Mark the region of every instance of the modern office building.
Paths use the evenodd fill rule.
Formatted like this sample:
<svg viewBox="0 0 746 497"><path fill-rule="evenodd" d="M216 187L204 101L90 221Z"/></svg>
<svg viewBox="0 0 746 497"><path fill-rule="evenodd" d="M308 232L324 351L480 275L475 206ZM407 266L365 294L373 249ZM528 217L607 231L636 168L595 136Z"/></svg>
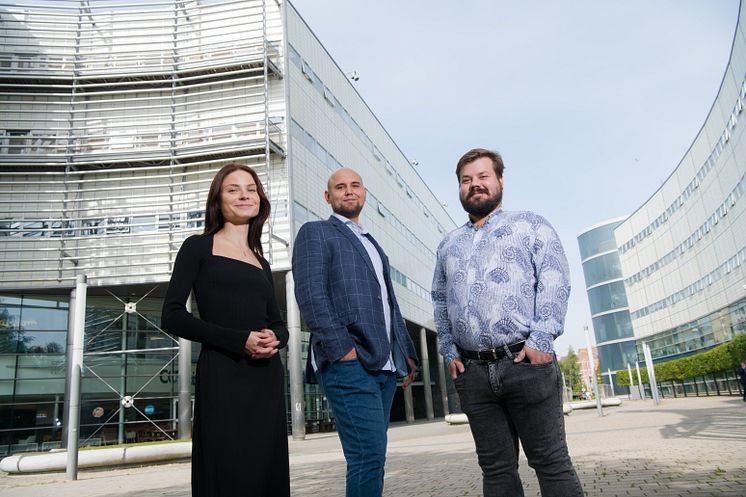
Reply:
<svg viewBox="0 0 746 497"><path fill-rule="evenodd" d="M586 287L591 313L593 329L598 352L598 361L596 366L600 368L605 384L614 384L614 392L626 393L627 389L616 384L616 375L621 371L626 376L628 365L634 367L638 359L619 256L613 231L627 218L618 218L600 223L585 230L578 236L578 240ZM589 376L584 375L584 383Z"/></svg>
<svg viewBox="0 0 746 497"><path fill-rule="evenodd" d="M657 191L614 231L620 257L630 315L638 349L642 341L650 345L653 361L670 360L703 351L725 342L746 331L746 115L743 108L746 104L746 15L742 4L729 61L719 91L701 129L677 166Z"/></svg>
<svg viewBox="0 0 746 497"><path fill-rule="evenodd" d="M159 330L160 308L175 257L184 238L203 229L206 193L214 173L227 162L238 161L257 169L272 202L272 214L263 237L264 252L272 266L280 305L292 322L298 314L292 291L290 259L295 234L302 223L330 215L322 195L328 175L343 164L359 170L370 193L361 220L387 251L403 315L420 353L422 368L413 389L397 392L393 420L441 416L447 408L445 376L437 356L429 290L437 244L455 224L346 76L289 2L264 0L157 0L149 3L120 0L30 1L0 4L0 453L58 447L65 424L65 392L73 317L70 294L80 276L87 277L87 288L74 299L86 298L81 417L81 438L93 444L176 436L179 427L179 392L189 391L191 375L185 369L196 360L200 345L177 340ZM313 430L330 426L330 413L322 395L309 385L297 396L299 364L305 360L308 337L301 325L284 358L288 367L288 420L297 436L297 424Z"/></svg>

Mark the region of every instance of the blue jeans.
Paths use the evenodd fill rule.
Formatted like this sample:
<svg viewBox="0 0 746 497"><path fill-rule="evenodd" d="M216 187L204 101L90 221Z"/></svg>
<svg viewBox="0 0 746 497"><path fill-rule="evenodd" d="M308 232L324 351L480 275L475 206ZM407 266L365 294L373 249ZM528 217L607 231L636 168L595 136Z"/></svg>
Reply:
<svg viewBox="0 0 746 497"><path fill-rule="evenodd" d="M542 496L551 497L583 497L583 492L569 455L566 443L561 394L561 376L556 359L549 363L533 365L526 363L515 364L510 357L491 362L465 360L465 372L454 381L460 398L462 409L467 416L475 443L478 460L483 473L483 492L485 497L507 496L523 497L524 493L518 471L519 439L530 466L536 471Z"/></svg>
<svg viewBox="0 0 746 497"><path fill-rule="evenodd" d="M338 433L347 463L346 497L382 497L384 470L387 442L387 429L396 386L395 373L388 371L371 372L367 370L356 360L334 362L315 374L324 391L333 412Z"/></svg>

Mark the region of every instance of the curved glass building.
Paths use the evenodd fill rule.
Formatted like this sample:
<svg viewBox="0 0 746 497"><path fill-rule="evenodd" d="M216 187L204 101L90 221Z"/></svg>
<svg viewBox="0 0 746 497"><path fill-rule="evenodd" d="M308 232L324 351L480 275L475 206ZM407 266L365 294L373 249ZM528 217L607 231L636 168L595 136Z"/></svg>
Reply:
<svg viewBox="0 0 746 497"><path fill-rule="evenodd" d="M682 159L660 188L635 212L615 229L614 234L618 245L629 310L638 344L643 340L649 344L655 361L668 360L699 352L728 341L746 330L746 114L746 38L744 34L746 15L742 4L729 61L718 94L702 127Z"/></svg>
<svg viewBox="0 0 746 497"><path fill-rule="evenodd" d="M625 392L629 389L620 387L615 381L617 373L627 374L627 364L634 366L637 360L637 354L620 260L613 231L627 218L619 218L604 222L586 229L578 237L578 241L591 313L593 327L598 353L598 361L605 383L614 383L614 392Z"/></svg>
<svg viewBox="0 0 746 497"><path fill-rule="evenodd" d="M0 454L59 447L65 422L65 394L70 343L70 296L78 275L87 277L81 436L91 445L176 436L179 416L187 402L190 376L179 360L198 353L198 344L181 343L160 330L160 308L176 254L185 237L203 231L205 195L216 171L227 162L239 161L257 169L272 202L272 214L263 237L264 252L273 267L280 306L292 317L296 312L290 277L290 256L297 227L307 220L325 218L331 213L322 197L328 175L343 164L361 172L369 192L362 221L387 250L402 311L422 357L433 359L421 374L410 398L397 391L393 419L443 415L442 403L433 404L434 388L446 389L438 376L429 289L437 244L456 225L341 70L289 2L261 0L156 0L148 3L119 0L29 0L0 4ZM307 430L330 425L330 414L320 393L307 385L297 397L298 375L289 374L288 402L307 422ZM301 324L300 339L286 359L291 371L305 356L308 337Z"/></svg>

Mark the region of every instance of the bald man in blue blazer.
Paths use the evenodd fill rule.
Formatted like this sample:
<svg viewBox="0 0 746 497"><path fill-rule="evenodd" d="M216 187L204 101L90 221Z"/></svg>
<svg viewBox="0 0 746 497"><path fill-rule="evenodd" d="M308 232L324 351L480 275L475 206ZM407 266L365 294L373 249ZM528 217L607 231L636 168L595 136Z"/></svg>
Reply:
<svg viewBox="0 0 746 497"><path fill-rule="evenodd" d="M352 169L344 168L336 171L329 179L324 196L334 213L328 220L307 223L302 226L295 241L292 261L296 300L306 324L311 332L311 344L306 371L306 381L318 380L331 406L347 463L346 497L382 497L387 437L386 433L398 375L403 377L403 387L407 388L413 379L416 368L416 352L403 319L393 290L388 259L380 246L358 221L366 198L366 191L360 176Z"/></svg>

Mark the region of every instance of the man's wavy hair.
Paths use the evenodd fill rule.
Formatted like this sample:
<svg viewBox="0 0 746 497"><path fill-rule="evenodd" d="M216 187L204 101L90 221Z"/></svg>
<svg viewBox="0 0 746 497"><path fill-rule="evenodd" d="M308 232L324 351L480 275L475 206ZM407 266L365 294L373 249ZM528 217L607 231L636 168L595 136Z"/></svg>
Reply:
<svg viewBox="0 0 746 497"><path fill-rule="evenodd" d="M498 152L489 150L482 148L475 148L465 153L458 161L456 169L456 176L460 181L460 172L465 165L483 157L489 158L492 162L497 178L502 178L504 169L504 165L502 157Z"/></svg>

